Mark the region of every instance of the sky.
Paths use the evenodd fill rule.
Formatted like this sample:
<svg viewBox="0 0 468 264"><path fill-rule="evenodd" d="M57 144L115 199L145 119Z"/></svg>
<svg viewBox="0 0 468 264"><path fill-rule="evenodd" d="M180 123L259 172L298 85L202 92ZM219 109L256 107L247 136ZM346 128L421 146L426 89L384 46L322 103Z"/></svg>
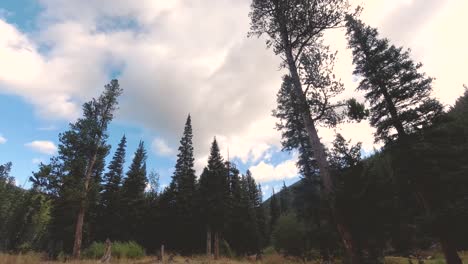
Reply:
<svg viewBox="0 0 468 264"><path fill-rule="evenodd" d="M28 178L41 162L46 162L57 153L58 134L67 130L68 124L80 116L83 103L98 95L112 78L117 78L124 90L115 119L109 129L109 143L113 146L110 157L123 134L127 136L127 168L140 139L144 141L148 151L148 167L161 175L161 186L166 186L170 181L185 120L188 114L192 116L197 173L205 166L211 141L216 135L224 158L229 157L243 173L249 168L255 179L261 183L266 197L281 187L284 180L288 186L299 179L296 163L297 154L281 151L280 134L275 128L275 119L271 115L284 71L279 68L280 59L265 46L265 38L248 38L250 0L99 0L93 1L71 0L1 0L0 5L0 158L0 163L13 162L12 174L19 185L28 187ZM411 49L413 59L424 64L422 70L435 79L433 95L449 108L464 91L463 84L468 82L467 18L468 0L353 0L352 4L364 6L361 18L365 23L378 28L382 36L387 37L396 45ZM324 39L338 55L334 71L346 87L343 98L354 96L359 99L363 96L356 93L357 78L352 75L353 66L343 30L328 31ZM373 144L372 129L366 121L358 124L347 123L333 129L320 128L319 133L324 143L329 145L337 131L353 142L363 142L363 154L372 152L377 146Z"/></svg>

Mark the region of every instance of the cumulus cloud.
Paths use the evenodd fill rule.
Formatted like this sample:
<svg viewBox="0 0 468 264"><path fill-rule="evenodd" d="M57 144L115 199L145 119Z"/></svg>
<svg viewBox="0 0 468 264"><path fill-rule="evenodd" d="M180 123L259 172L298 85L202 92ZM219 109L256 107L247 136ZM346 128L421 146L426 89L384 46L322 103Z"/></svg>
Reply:
<svg viewBox="0 0 468 264"><path fill-rule="evenodd" d="M152 148L155 153L161 156L170 156L175 154L175 150L168 145L163 139L159 138L155 138L152 143Z"/></svg>
<svg viewBox="0 0 468 264"><path fill-rule="evenodd" d="M3 144L7 142L7 139L0 134L0 144Z"/></svg>
<svg viewBox="0 0 468 264"><path fill-rule="evenodd" d="M169 156L169 146L175 146L183 130L183 125L187 114L192 113L197 171L204 166L213 136L217 136L223 154L229 147L230 156L249 164L264 160L279 148L280 136L274 129L275 121L270 112L275 106L275 96L281 82L280 59L265 48L264 39L247 39L250 0L219 0L189 1L143 0L139 1L107 0L88 2L77 0L40 0L43 10L38 18L38 31L26 33L0 17L0 92L17 95L34 105L38 115L44 118L72 120L78 116L81 103L98 94L111 77L117 76L124 90L117 118L124 122L158 132L161 142L156 142L156 150ZM437 77L435 95L445 103L452 103L463 91L464 69L468 68L468 52L463 45L468 41L466 34L460 34L468 25L463 11L468 8L466 1L369 0L364 2L363 18L365 22L382 29L383 34L414 50L415 57L424 63L429 75ZM345 82L346 90L344 96L354 95L356 84L351 74L353 67L343 30L326 35L333 48L339 50L339 59L334 72ZM320 129L320 136L329 143L337 130L355 141L363 141L366 149L373 148L372 128L365 122L358 125L345 124L334 130ZM407 9L418 9L422 5L423 11L412 17ZM259 168L276 167L264 162ZM395 19L398 13L401 19Z"/></svg>
<svg viewBox="0 0 468 264"><path fill-rule="evenodd" d="M56 153L57 151L57 147L54 143L50 141L37 140L25 144L25 146L26 146L37 152L49 155L52 155Z"/></svg>
<svg viewBox="0 0 468 264"><path fill-rule="evenodd" d="M276 165L275 165L262 161L258 164L249 168L251 172L256 181L261 183L263 182L267 182L279 180L289 179L298 177L298 170L296 166L296 159L292 159L290 160L286 160Z"/></svg>

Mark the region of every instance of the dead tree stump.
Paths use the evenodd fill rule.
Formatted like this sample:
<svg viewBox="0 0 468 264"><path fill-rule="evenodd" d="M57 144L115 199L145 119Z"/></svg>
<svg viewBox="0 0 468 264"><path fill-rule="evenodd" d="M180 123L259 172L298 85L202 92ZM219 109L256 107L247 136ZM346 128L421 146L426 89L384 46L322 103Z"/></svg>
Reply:
<svg viewBox="0 0 468 264"><path fill-rule="evenodd" d="M106 263L110 262L111 258L111 247L112 245L110 239L106 239L105 244L105 252L103 256L100 261L102 263Z"/></svg>

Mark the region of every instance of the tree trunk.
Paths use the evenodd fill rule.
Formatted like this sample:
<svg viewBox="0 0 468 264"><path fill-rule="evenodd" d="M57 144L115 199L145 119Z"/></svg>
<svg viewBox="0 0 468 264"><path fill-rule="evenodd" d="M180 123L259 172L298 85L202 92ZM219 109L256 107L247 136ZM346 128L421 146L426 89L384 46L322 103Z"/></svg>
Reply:
<svg viewBox="0 0 468 264"><path fill-rule="evenodd" d="M219 232L217 231L215 231L214 236L214 258L215 260L219 259Z"/></svg>
<svg viewBox="0 0 468 264"><path fill-rule="evenodd" d="M211 248L212 241L211 236L211 230L209 226L207 228L206 246L206 253L208 258L211 258L211 253L212 255Z"/></svg>
<svg viewBox="0 0 468 264"><path fill-rule="evenodd" d="M81 251L82 237L82 230L83 228L85 211L84 200L83 200L81 201L80 202L80 206L78 214L77 219L75 230L75 235L73 251L73 256L76 260L80 258Z"/></svg>
<svg viewBox="0 0 468 264"><path fill-rule="evenodd" d="M438 233L438 238L441 244L442 250L444 254L447 264L462 264L462 260L459 256L455 246L453 244L451 239L444 234L444 230L436 230L437 235ZM427 196L422 188L418 185L418 189L417 194L421 201L427 214L429 215L432 211L431 204L428 200L428 196Z"/></svg>
<svg viewBox="0 0 468 264"><path fill-rule="evenodd" d="M92 174L97 157L97 147L96 151L91 159L89 164L86 170L85 177L84 190L83 197L81 198L79 210L76 223L75 234L74 244L73 251L73 256L76 260L80 258L82 241L82 234L85 214L85 210L87 195Z"/></svg>
<svg viewBox="0 0 468 264"><path fill-rule="evenodd" d="M443 236L441 236L440 241L441 245L447 264L462 264L462 260L461 260L455 247L451 242L450 240Z"/></svg>

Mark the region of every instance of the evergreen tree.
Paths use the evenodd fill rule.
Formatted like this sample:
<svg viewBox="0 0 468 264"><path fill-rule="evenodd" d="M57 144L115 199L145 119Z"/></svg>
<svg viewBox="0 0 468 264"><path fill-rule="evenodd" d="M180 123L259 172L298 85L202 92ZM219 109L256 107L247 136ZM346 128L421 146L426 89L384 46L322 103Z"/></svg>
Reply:
<svg viewBox="0 0 468 264"><path fill-rule="evenodd" d="M280 208L281 214L287 214L289 210L290 206L290 195L289 188L286 186L284 180L283 182L283 186L280 192Z"/></svg>
<svg viewBox="0 0 468 264"><path fill-rule="evenodd" d="M139 223L142 221L143 208L145 196L145 191L148 180L146 174L146 164L147 154L144 146L144 142L140 141L139 145L135 153L131 164L123 183L121 200L123 204L123 225L121 228L125 240L132 240L141 241L145 230L141 230Z"/></svg>
<svg viewBox="0 0 468 264"><path fill-rule="evenodd" d="M290 96L294 96L297 101L297 108L303 123L322 180L324 195L328 196L333 194L334 190L333 182L326 156L325 149L320 140L317 129L317 123L322 122L333 125L337 120L333 111L335 107L327 98L343 89L341 84L332 79L331 68L323 67L328 62L333 61L333 57L326 53L321 56L317 56L322 49L320 40L326 29L340 27L350 6L347 0L328 1L324 0L296 0L290 1L268 0L254 0L251 5L251 35L268 35L267 46L272 47L274 52L282 57L282 65L288 69L292 87ZM347 253L350 257L352 263L359 263L358 250L355 246L354 240L339 212L331 207L332 213L335 217L335 221ZM307 98L309 92L311 98ZM310 105L311 99L314 104Z"/></svg>
<svg viewBox="0 0 468 264"><path fill-rule="evenodd" d="M255 209L256 212L257 224L259 235L259 250L260 250L266 246L267 246L268 240L267 224L266 219L266 215L263 202L263 195L262 188L260 184L258 184L257 189L257 195L258 193L257 200L261 202L260 203Z"/></svg>
<svg viewBox="0 0 468 264"><path fill-rule="evenodd" d="M230 247L239 255L247 254L249 250L249 247L246 242L248 240L246 236L250 238L251 234L249 229L251 222L247 219L250 219L249 201L247 189L245 184L240 177L240 173L236 166L228 161L225 166L229 169L229 207L227 218L227 223L225 237L229 243Z"/></svg>
<svg viewBox="0 0 468 264"><path fill-rule="evenodd" d="M207 227L207 248L209 248L210 233L213 232L214 236L214 252L215 258L219 258L219 244L220 236L222 233L225 220L229 192L227 189L228 184L227 171L220 152L216 139L214 139L210 151L210 155L208 159L208 164L205 168L200 178L200 190L203 216Z"/></svg>
<svg viewBox="0 0 468 264"><path fill-rule="evenodd" d="M118 240L120 232L115 227L121 225L121 213L120 211L121 207L120 200L122 180L124 175L123 168L125 162L126 148L126 138L125 134L121 139L115 152L112 160L108 167L108 171L104 176L103 190L101 196L99 231L100 236L98 238L103 241L109 237L112 241Z"/></svg>
<svg viewBox="0 0 468 264"><path fill-rule="evenodd" d="M434 178L428 179L427 175L421 173L423 168L419 171L412 170L416 165L415 161L410 162L404 157L418 155L412 150L414 139L409 141L409 136L414 137L425 128L430 127L443 111L441 104L430 96L433 79L420 72L421 63L415 63L410 57L409 52L390 44L388 39L380 38L376 29L365 25L360 21L348 15L346 21L349 46L352 50L355 67L354 73L363 77L357 89L365 91L365 96L371 105L370 122L377 130L375 134L376 141L392 142L397 141L391 150L394 155L394 164L396 168L397 179L403 186L405 182L411 182L419 197L429 217L437 208L438 199L434 196L438 191L432 187L439 185ZM450 238L439 227L434 226L441 242L446 260L449 264L461 264L461 260Z"/></svg>
<svg viewBox="0 0 468 264"><path fill-rule="evenodd" d="M183 135L180 141L179 153L175 167L175 171L170 186L175 195L176 214L174 217L175 224L173 225L174 229L174 235L179 238L178 242L179 246L183 253L189 253L197 247L197 242L196 237L199 236L198 231L198 211L196 208L196 179L194 167L193 143L192 142L193 135L190 114L186 121Z"/></svg>
<svg viewBox="0 0 468 264"><path fill-rule="evenodd" d="M243 185L248 197L248 216L249 230L251 236L249 248L250 252L254 253L258 253L260 251L263 238L262 237L262 231L260 230L259 221L262 221L261 216L258 215L263 212L261 211L262 203L262 198L261 191L258 187L249 169L246 173L242 180Z"/></svg>
<svg viewBox="0 0 468 264"><path fill-rule="evenodd" d="M443 109L438 101L430 97L433 79L420 72L421 63L415 63L410 57L409 51L390 44L388 39L379 38L377 29L364 25L361 21L347 15L347 33L350 47L353 53L353 62L355 66L354 74L363 77L357 89L365 92L365 98L371 104L370 124L378 129L375 133L376 140L391 141L398 137L402 138L431 124L435 117L441 114Z"/></svg>
<svg viewBox="0 0 468 264"><path fill-rule="evenodd" d="M361 149L362 143L360 142L353 146L350 146L350 141L346 141L342 135L337 133L335 139L332 143L332 148L328 156L331 166L335 170L341 171L358 165L361 160Z"/></svg>
<svg viewBox="0 0 468 264"><path fill-rule="evenodd" d="M75 123L70 124L70 129L59 136L59 159L62 167L60 170L62 174L58 190L59 196L54 207L54 219L57 230L65 244L65 249L69 248L68 240L73 236L68 233L74 231L73 254L75 258L80 258L81 247L83 240L83 231L86 231L88 236L92 233L89 224L93 222L100 189L101 175L104 168L104 159L108 152L110 147L106 144L108 124L113 120L113 114L117 107L117 99L122 92L117 80L113 80L105 86L105 90L97 99L93 99L83 105L83 117L78 119ZM85 215L87 211L91 217L85 223ZM75 223L75 229L69 227L70 223Z"/></svg>
<svg viewBox="0 0 468 264"><path fill-rule="evenodd" d="M274 189L273 188L273 193L270 199L270 232L272 232L274 230L276 223L280 216L280 207L277 196L275 193Z"/></svg>

